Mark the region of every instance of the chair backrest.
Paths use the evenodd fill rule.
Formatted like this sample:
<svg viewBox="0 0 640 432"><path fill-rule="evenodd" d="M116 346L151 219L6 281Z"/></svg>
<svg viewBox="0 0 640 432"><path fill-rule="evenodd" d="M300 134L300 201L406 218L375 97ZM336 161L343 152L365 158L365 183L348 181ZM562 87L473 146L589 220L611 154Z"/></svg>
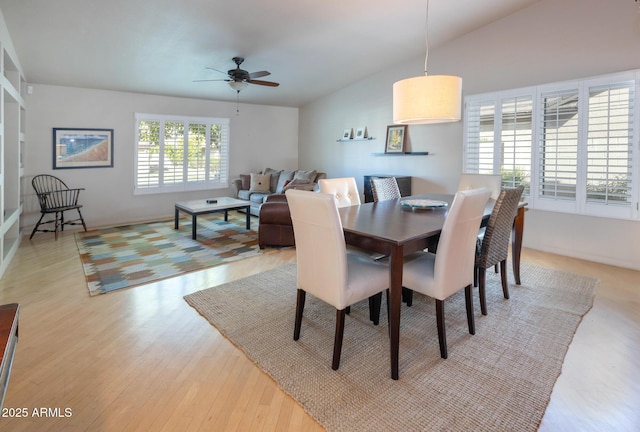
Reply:
<svg viewBox="0 0 640 432"><path fill-rule="evenodd" d="M337 206L338 208L356 205L360 205L361 201L355 178L351 177L346 178L340 178L322 179L318 181L319 188L321 193L330 194L335 197Z"/></svg>
<svg viewBox="0 0 640 432"><path fill-rule="evenodd" d="M346 245L341 221L335 199L333 195L316 192L297 190L287 190L286 194L292 220L296 247L297 265L297 287L315 296L339 309L346 307L345 300L345 293L347 286L347 274Z"/></svg>
<svg viewBox="0 0 640 432"><path fill-rule="evenodd" d="M61 180L53 175L36 175L32 180L32 185L36 193L41 210L44 211L76 205L79 191L76 189L71 189Z"/></svg>
<svg viewBox="0 0 640 432"><path fill-rule="evenodd" d="M507 259L509 242L514 220L524 188L524 186L520 186L516 188L503 189L498 197L486 226L480 252L475 263L478 267L487 268Z"/></svg>
<svg viewBox="0 0 640 432"><path fill-rule="evenodd" d="M389 177L385 178L371 178L371 188L373 194L374 202L401 198L401 194L398 186L397 181L394 177Z"/></svg>
<svg viewBox="0 0 640 432"><path fill-rule="evenodd" d="M41 194L54 191L66 190L70 189L63 181L58 178L54 176L48 175L36 175L32 180L32 185L37 194Z"/></svg>
<svg viewBox="0 0 640 432"><path fill-rule="evenodd" d="M450 208L442 229L435 258L434 277L440 299L444 299L468 285L473 283L477 237L484 211L490 196L489 190L484 188L457 192Z"/></svg>
<svg viewBox="0 0 640 432"><path fill-rule="evenodd" d="M461 191L485 187L490 190L492 199L497 199L500 193L502 180L501 175L477 174L461 174L458 189L458 191Z"/></svg>

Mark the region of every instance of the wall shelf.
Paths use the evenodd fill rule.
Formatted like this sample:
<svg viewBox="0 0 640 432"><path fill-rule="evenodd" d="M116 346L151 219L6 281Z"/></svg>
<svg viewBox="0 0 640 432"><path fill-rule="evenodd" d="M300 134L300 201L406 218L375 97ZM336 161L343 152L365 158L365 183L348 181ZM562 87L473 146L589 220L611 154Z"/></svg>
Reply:
<svg viewBox="0 0 640 432"><path fill-rule="evenodd" d="M376 138L370 137L366 138L361 138L343 139L337 139L336 142L345 142L362 141L366 141L373 140Z"/></svg>
<svg viewBox="0 0 640 432"><path fill-rule="evenodd" d="M373 153L374 156L424 156L429 154L429 152L401 152L397 153Z"/></svg>

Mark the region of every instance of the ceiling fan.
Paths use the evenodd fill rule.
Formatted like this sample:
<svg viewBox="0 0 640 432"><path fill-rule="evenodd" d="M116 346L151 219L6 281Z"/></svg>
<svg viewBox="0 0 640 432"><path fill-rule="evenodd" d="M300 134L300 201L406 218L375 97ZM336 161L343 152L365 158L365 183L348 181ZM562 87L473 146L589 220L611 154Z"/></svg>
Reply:
<svg viewBox="0 0 640 432"><path fill-rule="evenodd" d="M275 87L279 86L279 83L269 81L259 80L255 79L270 75L271 73L267 71L259 71L250 73L247 71L240 68L240 66L245 59L241 57L234 57L233 59L237 68L228 70L226 73L217 69L206 67L208 69L227 75L227 78L221 79L195 80L194 82L223 81L229 82L228 83L231 88L239 93L243 89L249 84L261 85L264 86Z"/></svg>

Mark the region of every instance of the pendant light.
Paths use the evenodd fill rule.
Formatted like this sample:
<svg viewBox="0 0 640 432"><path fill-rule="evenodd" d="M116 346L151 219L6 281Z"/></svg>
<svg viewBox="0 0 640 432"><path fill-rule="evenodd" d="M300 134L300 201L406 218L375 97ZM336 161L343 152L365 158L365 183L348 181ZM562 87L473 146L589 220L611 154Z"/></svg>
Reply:
<svg viewBox="0 0 640 432"><path fill-rule="evenodd" d="M424 67L426 75L397 81L393 85L393 122L399 124L422 124L452 122L459 121L461 117L461 103L462 77L447 75L427 75L428 45L428 20L429 0L427 0L425 27L426 54Z"/></svg>

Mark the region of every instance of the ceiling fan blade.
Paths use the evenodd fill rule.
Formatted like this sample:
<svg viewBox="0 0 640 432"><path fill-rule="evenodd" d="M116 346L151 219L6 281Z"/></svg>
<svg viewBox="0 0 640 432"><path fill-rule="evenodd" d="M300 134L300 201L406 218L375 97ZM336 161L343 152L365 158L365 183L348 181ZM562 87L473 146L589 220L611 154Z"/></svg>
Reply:
<svg viewBox="0 0 640 432"><path fill-rule="evenodd" d="M206 69L214 71L220 73L224 75L228 75L228 73L211 67L206 67Z"/></svg>
<svg viewBox="0 0 640 432"><path fill-rule="evenodd" d="M279 83L267 81L259 80L250 80L246 81L252 84L260 85L264 86L277 87L280 85Z"/></svg>
<svg viewBox="0 0 640 432"><path fill-rule="evenodd" d="M229 79L206 79L204 80L194 80L191 82L206 82L223 81L232 81Z"/></svg>
<svg viewBox="0 0 640 432"><path fill-rule="evenodd" d="M259 71L251 73L249 75L250 80L251 79L258 78L270 75L271 73L267 71Z"/></svg>

